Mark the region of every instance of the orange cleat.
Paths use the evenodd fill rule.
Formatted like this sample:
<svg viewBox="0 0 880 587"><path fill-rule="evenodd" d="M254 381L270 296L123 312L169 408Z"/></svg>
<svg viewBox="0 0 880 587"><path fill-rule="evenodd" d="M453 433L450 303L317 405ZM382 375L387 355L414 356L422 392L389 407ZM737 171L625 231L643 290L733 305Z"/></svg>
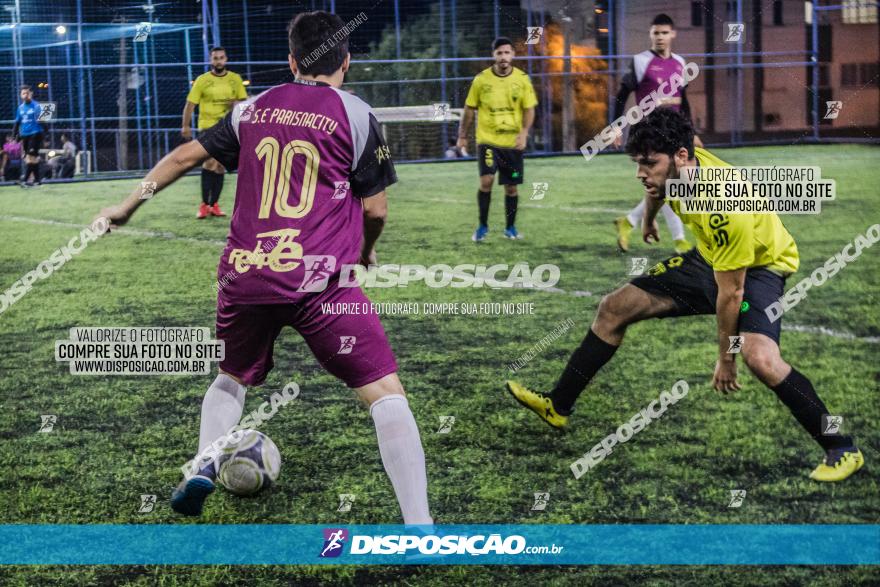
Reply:
<svg viewBox="0 0 880 587"><path fill-rule="evenodd" d="M219 205L215 203L214 205L209 208L210 213L215 216L220 217L226 216L219 207Z"/></svg>
<svg viewBox="0 0 880 587"><path fill-rule="evenodd" d="M207 204L203 203L199 205L199 210L197 214L197 218L199 219L203 219L207 217L209 212L209 208Z"/></svg>

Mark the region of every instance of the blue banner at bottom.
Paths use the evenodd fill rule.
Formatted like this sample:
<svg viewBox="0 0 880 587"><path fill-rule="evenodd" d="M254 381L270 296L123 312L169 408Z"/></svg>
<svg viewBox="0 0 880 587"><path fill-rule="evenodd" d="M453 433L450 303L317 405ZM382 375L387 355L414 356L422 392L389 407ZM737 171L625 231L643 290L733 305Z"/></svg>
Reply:
<svg viewBox="0 0 880 587"><path fill-rule="evenodd" d="M458 525L415 527L392 525L261 525L0 525L0 564L82 565L259 564L295 565L334 564L432 564L593 565L880 565L880 525Z"/></svg>

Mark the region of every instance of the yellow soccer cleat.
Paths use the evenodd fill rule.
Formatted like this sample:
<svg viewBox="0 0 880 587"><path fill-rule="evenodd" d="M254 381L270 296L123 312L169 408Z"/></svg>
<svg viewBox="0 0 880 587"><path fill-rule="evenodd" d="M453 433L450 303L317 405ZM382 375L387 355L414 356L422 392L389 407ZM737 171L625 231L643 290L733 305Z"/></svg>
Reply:
<svg viewBox="0 0 880 587"><path fill-rule="evenodd" d="M633 227L628 220L626 216L621 216L623 217L616 218L613 223L617 231L617 242L619 249L623 252L627 252L629 247L629 237Z"/></svg>
<svg viewBox="0 0 880 587"><path fill-rule="evenodd" d="M854 447L850 448L831 450L823 460L824 461L811 472L810 478L817 481L826 482L835 482L844 480L860 469L864 463L864 457L860 450Z"/></svg>
<svg viewBox="0 0 880 587"><path fill-rule="evenodd" d="M681 254L685 253L694 247L689 241L685 239L679 240L674 240L674 248L677 253Z"/></svg>
<svg viewBox="0 0 880 587"><path fill-rule="evenodd" d="M568 423L568 416L559 414L555 409L549 396L528 389L520 383L513 381L506 381L506 388L520 404L536 413L540 417L548 424L554 428L559 429L564 429Z"/></svg>

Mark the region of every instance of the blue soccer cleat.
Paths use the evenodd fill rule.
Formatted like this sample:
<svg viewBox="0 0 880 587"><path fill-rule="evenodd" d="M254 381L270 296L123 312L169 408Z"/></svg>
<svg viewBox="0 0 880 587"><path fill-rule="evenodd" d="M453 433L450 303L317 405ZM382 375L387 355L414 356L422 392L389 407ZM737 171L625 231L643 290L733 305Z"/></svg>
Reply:
<svg viewBox="0 0 880 587"><path fill-rule="evenodd" d="M488 225L480 225L473 234L472 239L475 242L482 242L486 237L489 230Z"/></svg>
<svg viewBox="0 0 880 587"><path fill-rule="evenodd" d="M173 510L181 514L191 516L196 516L201 515L205 499L215 490L215 484L210 478L200 475L196 475L191 478L183 480L173 492L171 498L171 506Z"/></svg>
<svg viewBox="0 0 880 587"><path fill-rule="evenodd" d="M509 239L514 240L521 239L522 237L518 232L515 226L512 226L504 230L504 236Z"/></svg>

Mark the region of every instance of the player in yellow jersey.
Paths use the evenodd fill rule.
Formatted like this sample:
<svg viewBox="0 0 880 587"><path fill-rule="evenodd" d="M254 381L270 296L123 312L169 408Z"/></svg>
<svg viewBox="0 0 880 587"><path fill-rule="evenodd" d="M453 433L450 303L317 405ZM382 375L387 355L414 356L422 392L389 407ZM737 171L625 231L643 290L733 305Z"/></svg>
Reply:
<svg viewBox="0 0 880 587"><path fill-rule="evenodd" d="M529 132L534 121L537 99L531 81L526 73L511 65L515 54L512 43L508 38L500 37L493 42L494 65L476 76L467 95L463 118L460 126L457 145L459 149L467 149L467 134L476 111L477 115L477 126L476 135L480 181L478 193L479 225L472 238L476 242L484 241L488 232L488 215L493 181L496 173L505 190L505 212L506 226L504 236L511 239L521 238L515 226L518 198L517 186L523 182L524 161L523 156Z"/></svg>
<svg viewBox="0 0 880 587"><path fill-rule="evenodd" d="M188 95L183 114L182 135L185 140L191 140L191 123L194 110L199 106L198 129L202 131L209 129L226 116L236 102L247 99L247 94L240 75L226 69L227 57L224 47L215 47L210 50L212 67L211 71L202 74L194 82ZM215 216L226 216L219 208L218 202L223 186L225 167L211 157L203 163L201 178L202 200L197 216L200 220L211 214Z"/></svg>
<svg viewBox="0 0 880 587"><path fill-rule="evenodd" d="M603 298L590 331L580 347L576 349L551 395L531 391L517 382L508 382L508 389L516 399L557 429L565 426L577 398L598 370L613 357L629 325L651 318L711 314L716 315L718 354L713 379L713 387L724 394L738 390L736 357L739 353L752 373L776 394L804 429L827 452L824 460L809 476L818 481L841 481L860 469L865 459L849 435L825 433L828 428L822 424L830 414L809 379L782 359L779 347L781 320L771 320L765 309L783 296L786 277L798 270L799 256L795 242L776 214L680 214L680 202L669 203L697 238L697 248L670 258ZM655 218L665 200L666 179L679 179L686 168L728 165L693 143L694 131L687 117L668 108L659 108L633 128L625 150L638 165L637 177L645 189L646 214L643 223L644 241L658 240Z"/></svg>

